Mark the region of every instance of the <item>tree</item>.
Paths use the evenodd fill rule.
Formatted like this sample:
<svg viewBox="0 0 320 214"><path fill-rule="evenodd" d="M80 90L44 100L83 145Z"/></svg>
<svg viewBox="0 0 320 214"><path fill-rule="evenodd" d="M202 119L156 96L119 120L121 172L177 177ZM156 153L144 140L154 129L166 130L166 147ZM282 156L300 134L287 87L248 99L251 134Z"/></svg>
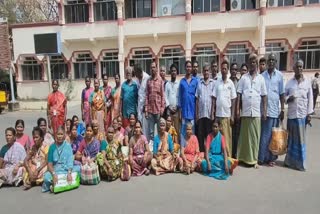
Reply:
<svg viewBox="0 0 320 214"><path fill-rule="evenodd" d="M58 13L56 0L0 0L0 17L4 17L8 18L8 23L30 23L46 21L56 21L58 17Z"/></svg>

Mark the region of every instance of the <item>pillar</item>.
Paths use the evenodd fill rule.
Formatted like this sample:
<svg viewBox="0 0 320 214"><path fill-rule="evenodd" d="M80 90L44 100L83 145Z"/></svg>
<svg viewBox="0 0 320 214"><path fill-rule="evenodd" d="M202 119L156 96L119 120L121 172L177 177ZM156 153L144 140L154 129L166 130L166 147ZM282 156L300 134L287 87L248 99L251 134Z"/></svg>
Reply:
<svg viewBox="0 0 320 214"><path fill-rule="evenodd" d="M57 0L58 7L59 23L60 25L64 25L65 23L65 11L64 4L64 0Z"/></svg>
<svg viewBox="0 0 320 214"><path fill-rule="evenodd" d="M186 60L191 60L191 56L192 42L191 22L191 0L186 0L186 12L185 17L186 23L185 21L186 27L186 41L185 50Z"/></svg>
<svg viewBox="0 0 320 214"><path fill-rule="evenodd" d="M118 55L119 69L119 73L121 81L122 83L125 79L124 70L124 40L123 21L123 14L124 0L116 0L117 9L118 23Z"/></svg>
<svg viewBox="0 0 320 214"><path fill-rule="evenodd" d="M94 1L92 0L87 0L89 12L89 23L93 23L94 21L94 9L93 5Z"/></svg>
<svg viewBox="0 0 320 214"><path fill-rule="evenodd" d="M266 6L267 0L260 0L259 18L259 24L258 28L259 32L259 45L258 52L259 58L260 58L264 56L266 51L265 48L265 44L266 26Z"/></svg>

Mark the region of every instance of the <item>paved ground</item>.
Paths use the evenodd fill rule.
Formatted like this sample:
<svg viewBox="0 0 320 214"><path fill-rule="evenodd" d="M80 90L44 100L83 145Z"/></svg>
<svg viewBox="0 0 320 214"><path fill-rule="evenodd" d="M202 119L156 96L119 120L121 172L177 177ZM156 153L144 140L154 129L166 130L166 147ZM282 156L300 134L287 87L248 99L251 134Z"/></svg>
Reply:
<svg viewBox="0 0 320 214"><path fill-rule="evenodd" d="M246 213L299 214L318 214L320 209L320 187L319 183L320 177L320 152L319 134L320 120L316 119L312 121L313 127L308 130L308 172L300 172L279 166L274 168L264 167L257 170L249 168L238 167L232 177L226 181L219 181L196 174L188 176L180 174L163 175L158 177L154 176L133 178L128 182L116 181L112 183L103 182L96 186L82 186L76 190L56 195L40 193L40 186L25 192L20 188L1 188L0 193L0 205L1 213L17 214L21 212L54 214L63 213L75 213L79 214L98 213L202 213ZM6 113L0 116L0 133L1 145L4 144L4 129L9 126L13 126L16 119L20 118L25 120L27 127L26 132L29 134L37 118L46 115L44 111L24 112ZM77 112L75 107L69 109L70 114ZM282 163L283 157L281 157L278 164Z"/></svg>

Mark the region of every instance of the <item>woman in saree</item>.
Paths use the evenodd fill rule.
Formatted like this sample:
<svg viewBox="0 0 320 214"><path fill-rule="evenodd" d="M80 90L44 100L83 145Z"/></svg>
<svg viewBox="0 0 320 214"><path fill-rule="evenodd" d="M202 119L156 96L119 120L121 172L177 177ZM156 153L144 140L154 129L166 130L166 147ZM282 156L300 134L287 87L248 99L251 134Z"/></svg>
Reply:
<svg viewBox="0 0 320 214"><path fill-rule="evenodd" d="M107 141L106 143L102 143L100 149L101 153L98 154L97 159L98 164L101 178L105 179L108 181L113 181L119 178L122 180L129 180L129 179L131 175L131 171L129 167L127 171L122 170L124 169L124 162L123 155L121 150L122 144L114 138L114 129L113 127L109 127L107 131Z"/></svg>
<svg viewBox="0 0 320 214"><path fill-rule="evenodd" d="M48 130L47 125L47 121L43 118L39 118L37 122L37 126L43 131L44 135L43 143L44 145L48 145L49 146L55 142L54 138L50 132Z"/></svg>
<svg viewBox="0 0 320 214"><path fill-rule="evenodd" d="M93 134L93 130L92 125L88 124L87 126L86 124L86 132L85 137L81 142L77 151L75 157L76 160L81 162L82 164L83 165L87 163L91 163L95 161L96 157L99 152L100 148L100 142L95 138Z"/></svg>
<svg viewBox="0 0 320 214"><path fill-rule="evenodd" d="M31 149L27 152L27 156L24 161L24 167L25 167L23 179L24 185L24 189L27 190L31 188L32 186L37 185L41 185L43 181L43 176L44 174L47 170L47 156L49 148L49 145L45 144L44 143L44 133L40 127L35 127L32 132L32 133L34 144Z"/></svg>
<svg viewBox="0 0 320 214"><path fill-rule="evenodd" d="M154 138L153 151L153 158L151 162L151 166L153 171L154 171L155 175L158 175L170 172L175 172L177 168L181 171L182 171L183 163L181 159L175 154L174 153L174 148L173 141L171 135L167 132L166 131L166 123L165 119L161 118L160 121L160 127L159 134Z"/></svg>
<svg viewBox="0 0 320 214"><path fill-rule="evenodd" d="M8 185L12 185L19 186L23 178L24 167L23 166L23 162L26 156L26 153L24 147L16 141L16 132L14 128L10 127L5 130L5 135L7 143L6 145L2 147L1 152L1 156L3 156L3 159L1 160L0 177L0 187L4 184ZM2 155L5 154L4 156Z"/></svg>
<svg viewBox="0 0 320 214"><path fill-rule="evenodd" d="M18 120L17 120L15 124L16 134L16 142L20 143L25 149L26 151L32 147L33 142L28 135L24 133L25 125L24 121L20 119Z"/></svg>
<svg viewBox="0 0 320 214"><path fill-rule="evenodd" d="M49 128L53 130L54 135L56 133L59 126L63 126L66 119L67 107L67 100L63 93L58 90L59 86L59 84L58 80L53 80L52 83L53 92L48 95L47 108L47 113Z"/></svg>
<svg viewBox="0 0 320 214"><path fill-rule="evenodd" d="M91 81L90 77L86 77L85 80L86 89L85 87L82 91L81 98L81 106L82 120L85 124L86 125L90 123L91 123L90 106L89 100L90 96L93 91L93 89L91 86Z"/></svg>
<svg viewBox="0 0 320 214"><path fill-rule="evenodd" d="M79 122L79 119L77 115L73 115L72 120L72 122L75 126L76 124L77 130L78 135L84 136L85 132L85 130L86 130L84 125L82 124L84 123ZM90 122L88 124L92 122L90 120Z"/></svg>
<svg viewBox="0 0 320 214"><path fill-rule="evenodd" d="M74 160L71 145L65 141L65 131L63 126L59 126L55 135L55 143L50 146L48 154L48 166L47 164L48 171L44 175L44 179L42 187L42 192L47 192L51 190L52 191L54 186L58 181L58 176L56 175L63 174L67 174L67 182L72 182L72 172L80 173L80 166L74 166L73 161Z"/></svg>
<svg viewBox="0 0 320 214"><path fill-rule="evenodd" d="M97 120L99 125L99 131L105 133L105 109L106 111L105 105L106 99L103 91L101 90L100 89L100 83L98 79L95 79L94 82L94 91L91 93L89 101L90 103L90 108L91 116L92 120Z"/></svg>
<svg viewBox="0 0 320 214"><path fill-rule="evenodd" d="M112 119L116 118L116 117L120 116L120 104L121 98L120 100L121 90L121 85L120 78L119 74L116 74L115 77L115 81L116 85L112 90L111 94L112 100Z"/></svg>
<svg viewBox="0 0 320 214"><path fill-rule="evenodd" d="M121 116L118 116L118 129L122 135L125 135L125 130L126 130L123 126L123 120Z"/></svg>
<svg viewBox="0 0 320 214"><path fill-rule="evenodd" d="M181 157L183 161L183 170L188 174L192 173L195 171L200 171L201 167L201 163L204 157L204 153L200 153L198 140L196 136L194 135L193 134L192 129L192 125L193 124L189 123L186 126L186 137L182 137L181 142Z"/></svg>
<svg viewBox="0 0 320 214"><path fill-rule="evenodd" d="M65 129L67 140L70 144L70 140L71 128L70 128L72 121L71 119L67 119L65 122Z"/></svg>
<svg viewBox="0 0 320 214"><path fill-rule="evenodd" d="M127 143L125 142L124 141L124 136L121 132L119 128L120 126L119 122L117 118L116 117L113 121L113 125L112 125L114 129L114 136L113 138L117 141L118 141L122 144ZM127 146L127 144L124 145Z"/></svg>
<svg viewBox="0 0 320 214"><path fill-rule="evenodd" d="M178 139L178 135L176 130L172 123L172 119L170 115L167 116L166 125L166 130L171 136L173 140L174 144L174 152L177 154L179 154L180 150L180 145Z"/></svg>
<svg viewBox="0 0 320 214"><path fill-rule="evenodd" d="M130 124L125 130L124 139L124 143L125 145L129 145L130 140L132 136L134 136L135 127L136 121L136 116L134 114L130 114L129 118L129 122Z"/></svg>
<svg viewBox="0 0 320 214"><path fill-rule="evenodd" d="M231 166L231 162L228 160L226 144L224 136L221 134L220 130L220 126L221 126L219 121L214 121L212 125L212 133L211 133L207 136L205 148L205 160L203 160L201 165L204 175L215 178L219 180L226 180L232 172L233 168Z"/></svg>
<svg viewBox="0 0 320 214"><path fill-rule="evenodd" d="M77 130L77 126L74 124L72 124L71 127L70 142L69 142L71 145L73 153L73 155L75 155L79 148L80 144L83 140L83 137L82 136L78 134Z"/></svg>
<svg viewBox="0 0 320 214"><path fill-rule="evenodd" d="M129 161L132 171L132 175L134 176L149 175L150 173L148 166L150 165L152 157L147 139L146 138L141 132L142 126L141 122L137 121L135 124L134 129L134 135L130 138L129 149Z"/></svg>
<svg viewBox="0 0 320 214"><path fill-rule="evenodd" d="M103 91L105 96L106 102L105 107L106 105L105 116L105 131L111 125L112 121L112 114L111 109L112 105L111 94L112 90L111 86L108 85L108 76L105 74L103 74L103 86L99 89Z"/></svg>
<svg viewBox="0 0 320 214"><path fill-rule="evenodd" d="M97 139L100 143L104 140L105 140L105 133L101 132L100 133L98 122L97 120L93 120L92 122L93 134L96 140Z"/></svg>

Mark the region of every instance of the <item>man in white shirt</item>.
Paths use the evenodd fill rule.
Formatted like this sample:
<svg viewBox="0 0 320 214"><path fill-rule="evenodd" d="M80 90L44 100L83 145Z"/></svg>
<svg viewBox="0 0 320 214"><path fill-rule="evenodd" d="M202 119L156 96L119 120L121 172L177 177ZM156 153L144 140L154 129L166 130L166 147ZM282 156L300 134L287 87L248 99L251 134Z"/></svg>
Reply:
<svg viewBox="0 0 320 214"><path fill-rule="evenodd" d="M256 168L258 168L257 162L258 158L259 145L261 132L261 115L262 115L264 121L266 118L267 91L264 78L258 73L258 60L257 55L251 54L249 57L249 64L248 62L249 72L243 75L240 80L238 86L237 91L238 95L237 102L237 118L241 117L240 116L240 100L242 100L241 119L241 125L237 156L238 160L246 164L254 166ZM263 110L261 114L261 100L262 102L262 108Z"/></svg>
<svg viewBox="0 0 320 214"><path fill-rule="evenodd" d="M311 123L311 118L310 116L313 112L313 96L312 91L311 82L303 76L303 64L304 64L302 60L299 60L295 63L294 68L295 76L286 83L285 89L285 93L286 99L288 106L288 118L287 122L288 140L287 152L284 164L288 167L302 171L306 171L306 125Z"/></svg>
<svg viewBox="0 0 320 214"><path fill-rule="evenodd" d="M178 70L178 67L174 64L173 63L170 67L171 80L167 82L165 89L165 98L167 115L170 115L173 122L173 126L174 126L177 132L177 135L180 136L180 129L179 112L177 107L178 105L179 82L176 78Z"/></svg>
<svg viewBox="0 0 320 214"><path fill-rule="evenodd" d="M150 77L146 72L144 72L139 64L137 64L134 66L134 70L136 78L136 82L138 86L138 120L142 122L142 130L145 136L149 136L148 127L148 121L145 117L145 106L146 92L146 88L147 82Z"/></svg>
<svg viewBox="0 0 320 214"><path fill-rule="evenodd" d="M213 91L213 112L216 108L216 118L221 121L222 133L225 138L227 149L228 156L231 157L232 151L237 148L232 148L232 133L231 126L234 121L235 103L237 98L236 91L234 84L228 77L229 62L224 60L221 64L221 73L222 77L217 80L215 84L215 87Z"/></svg>

